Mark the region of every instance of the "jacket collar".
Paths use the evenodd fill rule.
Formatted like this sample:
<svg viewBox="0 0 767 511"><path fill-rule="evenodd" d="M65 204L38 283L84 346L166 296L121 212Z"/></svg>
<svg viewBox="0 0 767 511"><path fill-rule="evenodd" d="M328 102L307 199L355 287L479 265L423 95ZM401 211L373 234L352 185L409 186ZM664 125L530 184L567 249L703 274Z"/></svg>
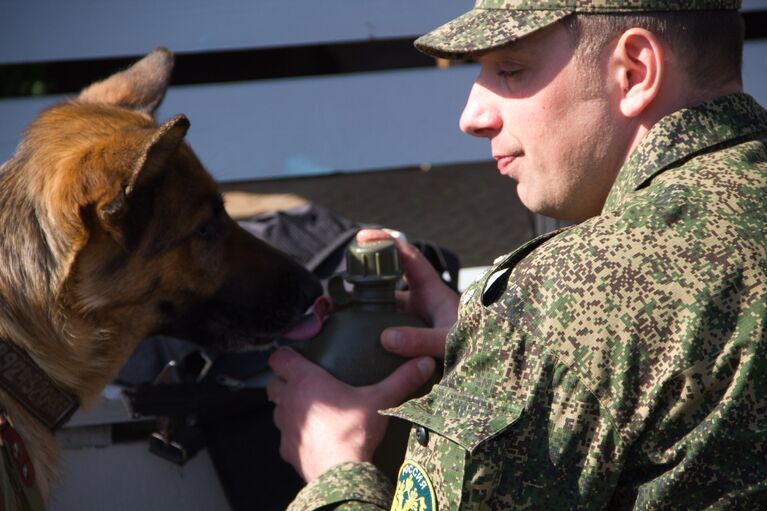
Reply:
<svg viewBox="0 0 767 511"><path fill-rule="evenodd" d="M754 138L759 134L767 135L767 112L752 98L745 94L734 94L715 99L688 109L680 110L661 119L650 131L631 155L620 171L605 203L603 213L619 207L628 195L647 184L654 176L699 154Z"/></svg>

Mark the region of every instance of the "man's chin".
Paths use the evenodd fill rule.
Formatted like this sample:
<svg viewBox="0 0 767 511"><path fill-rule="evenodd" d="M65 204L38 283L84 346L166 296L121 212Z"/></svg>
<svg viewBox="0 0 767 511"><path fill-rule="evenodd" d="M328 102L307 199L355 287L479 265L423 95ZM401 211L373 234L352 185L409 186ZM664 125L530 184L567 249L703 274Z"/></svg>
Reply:
<svg viewBox="0 0 767 511"><path fill-rule="evenodd" d="M566 205L560 204L540 194L529 193L529 189L526 189L522 184L518 184L517 189L518 196L523 205L531 212L560 221L574 221L582 219L577 217L577 208L572 206L568 208Z"/></svg>
<svg viewBox="0 0 767 511"><path fill-rule="evenodd" d="M523 182L519 182L516 189L518 197L523 205L531 212L547 216L551 216L552 209L548 203L538 194L532 192L529 187Z"/></svg>

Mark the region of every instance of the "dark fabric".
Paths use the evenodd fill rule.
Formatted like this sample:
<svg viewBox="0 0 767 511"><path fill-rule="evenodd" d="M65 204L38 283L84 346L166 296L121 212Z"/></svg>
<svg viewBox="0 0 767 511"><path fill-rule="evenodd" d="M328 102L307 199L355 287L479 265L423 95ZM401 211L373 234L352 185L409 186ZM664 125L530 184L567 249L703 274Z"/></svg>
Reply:
<svg viewBox="0 0 767 511"><path fill-rule="evenodd" d="M312 203L282 211L266 213L239 221L240 225L250 233L284 252L313 272L321 279L330 277L337 269L343 258L343 249L361 226L329 209Z"/></svg>
<svg viewBox="0 0 767 511"><path fill-rule="evenodd" d="M251 388L238 390L236 385L263 372L267 367L269 351L236 353L204 353L213 362L204 375L200 375L199 347L185 340L155 335L145 340L121 370L116 382L132 388L127 393L136 413L168 417L176 427L177 440L182 438L186 427L200 430L232 511L259 509L267 511L284 509L304 484L299 475L279 457L279 433L272 421L272 405L266 401L264 390ZM239 222L244 229L281 250L308 268L325 284L329 278L345 269L344 253L347 245L362 226L326 208L312 204L285 211L263 214ZM414 243L454 290L457 286L460 263L456 255L433 243L427 241ZM173 370L164 374L162 384L156 384L157 377L170 361L178 362Z"/></svg>
<svg viewBox="0 0 767 511"><path fill-rule="evenodd" d="M266 511L284 510L303 485L303 481L292 468L279 457L279 447L280 435L272 420L273 404L263 403L251 409L229 408L229 414L207 415L200 423L207 447L232 511L251 511L255 509Z"/></svg>

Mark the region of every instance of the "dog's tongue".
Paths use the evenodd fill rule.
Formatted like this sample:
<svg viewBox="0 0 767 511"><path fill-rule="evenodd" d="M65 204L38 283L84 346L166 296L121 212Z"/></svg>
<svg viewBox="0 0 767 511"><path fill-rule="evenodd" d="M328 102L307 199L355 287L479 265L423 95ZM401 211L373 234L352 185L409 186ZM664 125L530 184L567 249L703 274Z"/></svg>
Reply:
<svg viewBox="0 0 767 511"><path fill-rule="evenodd" d="M288 340L305 340L310 339L317 335L321 330L324 319L334 311L334 305L330 298L324 295L317 298L311 308L311 312L305 316L287 332L283 333L281 337Z"/></svg>

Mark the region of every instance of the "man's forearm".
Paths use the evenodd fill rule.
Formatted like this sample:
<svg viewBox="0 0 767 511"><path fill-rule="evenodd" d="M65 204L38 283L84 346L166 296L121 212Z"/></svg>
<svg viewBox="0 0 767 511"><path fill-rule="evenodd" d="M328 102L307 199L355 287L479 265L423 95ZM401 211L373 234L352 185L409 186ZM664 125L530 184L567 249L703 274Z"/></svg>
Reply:
<svg viewBox="0 0 767 511"><path fill-rule="evenodd" d="M359 463L349 462L337 465L328 470L301 490L289 507L287 511L307 511L319 509L334 509L344 511L367 511L388 510L390 506L393 492L392 485L384 475L371 463Z"/></svg>

